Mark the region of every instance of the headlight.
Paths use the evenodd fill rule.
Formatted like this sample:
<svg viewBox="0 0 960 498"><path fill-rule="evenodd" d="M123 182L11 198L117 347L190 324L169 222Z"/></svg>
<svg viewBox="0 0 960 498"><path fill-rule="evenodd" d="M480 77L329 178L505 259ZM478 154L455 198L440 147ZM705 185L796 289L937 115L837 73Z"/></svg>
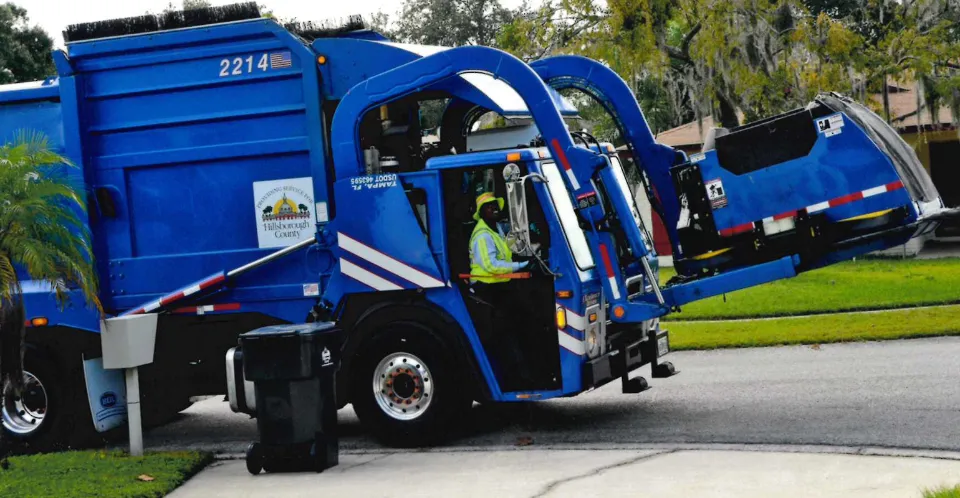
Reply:
<svg viewBox="0 0 960 498"><path fill-rule="evenodd" d="M589 327L585 334L585 344L587 353L590 358L594 358L600 355L602 351L602 343L603 339L600 334L598 324L594 324Z"/></svg>

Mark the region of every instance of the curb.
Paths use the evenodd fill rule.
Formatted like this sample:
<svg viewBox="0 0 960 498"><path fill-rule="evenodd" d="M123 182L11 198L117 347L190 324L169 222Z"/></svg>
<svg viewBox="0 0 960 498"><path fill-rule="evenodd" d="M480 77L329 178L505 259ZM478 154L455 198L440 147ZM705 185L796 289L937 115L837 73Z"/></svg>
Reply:
<svg viewBox="0 0 960 498"><path fill-rule="evenodd" d="M339 452L344 455L382 455L424 453L471 453L561 451L650 451L724 451L813 454L918 458L960 461L960 451L955 451L928 449L863 446L803 445L767 444L713 443L639 443L637 444L564 444L520 446L474 446L412 449L391 449L387 448L365 449L346 449ZM241 453L221 453L213 455L216 461L242 460L246 457Z"/></svg>

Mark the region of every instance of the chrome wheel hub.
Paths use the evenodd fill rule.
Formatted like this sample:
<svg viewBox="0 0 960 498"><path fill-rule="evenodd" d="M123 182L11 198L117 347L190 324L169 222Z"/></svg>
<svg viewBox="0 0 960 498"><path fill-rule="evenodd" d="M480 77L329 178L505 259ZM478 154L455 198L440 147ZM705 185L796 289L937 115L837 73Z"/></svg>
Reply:
<svg viewBox="0 0 960 498"><path fill-rule="evenodd" d="M427 365L414 355L408 353L399 352L388 355L380 361L374 372L372 383L373 393L378 405L382 411L392 418L399 420L413 420L425 413L432 400L434 383Z"/></svg>
<svg viewBox="0 0 960 498"><path fill-rule="evenodd" d="M24 391L18 395L14 393L11 385L3 386L2 398L0 406L0 421L5 429L16 435L26 436L39 430L47 414L48 399L47 394L43 385L33 374L24 371Z"/></svg>

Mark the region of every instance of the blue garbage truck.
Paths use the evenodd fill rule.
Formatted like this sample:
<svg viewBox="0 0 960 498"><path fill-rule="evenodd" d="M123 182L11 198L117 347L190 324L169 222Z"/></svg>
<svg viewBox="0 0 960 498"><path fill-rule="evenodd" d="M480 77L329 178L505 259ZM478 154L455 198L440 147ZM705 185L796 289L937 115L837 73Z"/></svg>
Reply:
<svg viewBox="0 0 960 498"><path fill-rule="evenodd" d="M345 331L337 400L352 405L365 427L386 444L407 446L436 443L473 402L523 402L573 396L619 379L625 392L641 392L648 384L633 371L649 363L653 377L671 377L669 336L658 319L690 302L780 279L907 241L932 230L950 214L914 154L889 126L864 107L839 95L824 94L805 108L733 129L713 131L703 152L689 156L656 142L628 85L603 63L576 56L553 56L528 64L496 48L419 46L396 43L351 21L345 26L283 25L244 5L218 9L73 26L67 30L66 49L52 54L58 74L47 81L0 87L0 130L6 139L22 127L42 131L77 166L89 207L88 219L105 312L112 315L158 313L155 362L140 369L144 414L157 420L188 407L191 397L226 393L234 411L253 413L256 400L243 374L237 335L266 325L334 320ZM123 376L102 368L99 315L76 299L60 310L48 289L23 275L27 319L26 392L5 391L0 411L6 433L33 447L77 445L124 422ZM531 265L496 285L515 311L508 317L474 292L468 248L479 194L487 192L504 201L502 230L515 255ZM632 158L624 162L611 145L577 129L577 108L560 93L580 92L600 103L614 119ZM665 284L659 280L656 254L636 200L652 205L668 229L678 275ZM426 134L423 110L441 108L437 132ZM512 126L491 129L489 115L506 118ZM514 353L522 359L520 370L510 367Z"/></svg>

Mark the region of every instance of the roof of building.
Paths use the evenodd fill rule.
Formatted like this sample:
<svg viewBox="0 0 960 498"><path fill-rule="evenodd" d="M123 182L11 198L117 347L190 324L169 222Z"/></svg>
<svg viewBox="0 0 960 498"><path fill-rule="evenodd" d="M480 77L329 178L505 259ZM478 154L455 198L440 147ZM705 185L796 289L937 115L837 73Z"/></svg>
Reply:
<svg viewBox="0 0 960 498"><path fill-rule="evenodd" d="M715 126L714 119L710 116L706 116L700 122L694 121L690 122L669 130L659 133L656 137L657 142L674 147L693 146L698 146L702 144L707 131Z"/></svg>
<svg viewBox="0 0 960 498"><path fill-rule="evenodd" d="M891 124L898 129L915 128L921 124L926 127L934 124L952 126L952 122L950 109L946 107L940 107L936 121L933 120L929 109L923 103L919 117L917 111L917 85L902 85L906 87L905 91L893 92L888 94L890 104ZM871 96L878 104L882 105L882 97L878 95Z"/></svg>

